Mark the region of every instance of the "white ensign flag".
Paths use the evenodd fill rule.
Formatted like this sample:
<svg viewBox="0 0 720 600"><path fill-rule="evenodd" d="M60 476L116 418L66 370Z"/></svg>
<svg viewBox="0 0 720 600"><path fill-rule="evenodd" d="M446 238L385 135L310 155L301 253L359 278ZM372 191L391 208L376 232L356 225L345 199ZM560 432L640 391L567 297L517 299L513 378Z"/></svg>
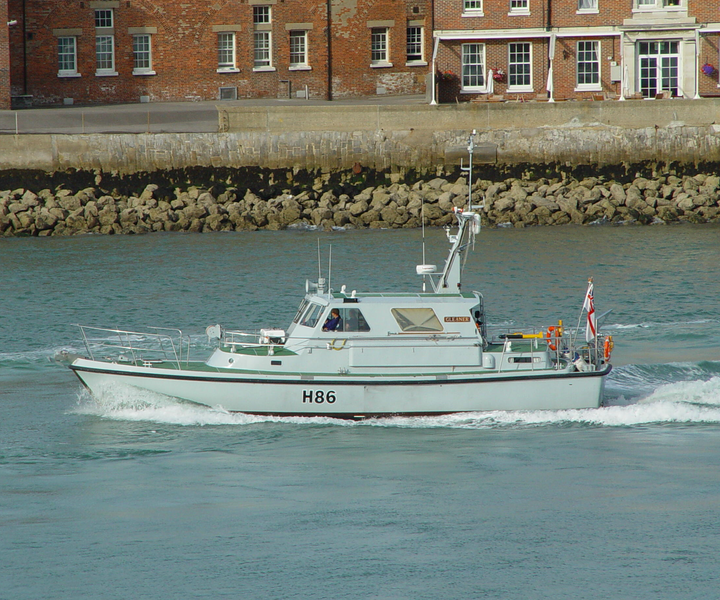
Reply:
<svg viewBox="0 0 720 600"><path fill-rule="evenodd" d="M589 342L595 339L597 326L596 325L596 321L593 292L594 285L591 279L589 283L583 307L587 312L586 342Z"/></svg>

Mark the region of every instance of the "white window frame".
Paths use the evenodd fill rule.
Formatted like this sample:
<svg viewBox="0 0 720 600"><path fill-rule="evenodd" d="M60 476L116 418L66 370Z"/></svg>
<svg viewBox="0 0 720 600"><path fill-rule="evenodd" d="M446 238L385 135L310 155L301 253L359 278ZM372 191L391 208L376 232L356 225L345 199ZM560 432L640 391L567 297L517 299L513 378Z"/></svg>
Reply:
<svg viewBox="0 0 720 600"><path fill-rule="evenodd" d="M152 49L152 35L148 33L141 34L132 34L133 54L133 70L132 74L140 76L147 75L156 75L155 71L153 70ZM138 61L138 57L146 54L147 66L137 66ZM147 49L138 50L137 43L141 40L146 40L147 44Z"/></svg>
<svg viewBox="0 0 720 600"><path fill-rule="evenodd" d="M105 8L101 9L95 9L94 17L95 19L95 29L110 29L114 27L114 12L112 8Z"/></svg>
<svg viewBox="0 0 720 600"><path fill-rule="evenodd" d="M508 45L508 63L507 76L508 86L507 91L511 93L522 92L533 92L533 44L529 41L519 41L517 42L510 42ZM529 64L529 83L521 85L511 85L512 75L511 73L513 64ZM521 44L529 46L529 61L526 63L511 63L512 47Z"/></svg>
<svg viewBox="0 0 720 600"><path fill-rule="evenodd" d="M601 44L599 40L579 40L576 44L576 86L575 91L602 91L601 64ZM584 46L588 44L594 44L596 59L595 61L582 61L585 64L591 64L594 62L597 64L597 82L593 83L580 83L580 60L581 52L585 53L589 51L586 49L581 50L581 46Z"/></svg>
<svg viewBox="0 0 720 600"><path fill-rule="evenodd" d="M289 35L290 63L289 70L297 71L300 70L310 70L311 68L308 62L308 34L307 30L290 30ZM298 44L293 40L301 40L302 49L298 51ZM297 60L298 56L302 57L301 61ZM295 55L295 60L293 60L293 55Z"/></svg>
<svg viewBox="0 0 720 600"><path fill-rule="evenodd" d="M657 85L652 95L645 96L650 99L654 94L667 90L673 91L678 96L682 96L681 86L682 78L682 44L681 40L675 39L644 39L636 41L637 73L637 91L642 93L644 80L643 75L643 60L653 58L660 59L652 69L654 72ZM669 86L663 85L663 70L672 68L676 71L675 86ZM649 44L647 45L658 44L658 52L641 54L641 48L643 44ZM659 46L663 44L676 44L676 48L674 52L661 52ZM669 61L675 60L675 65L670 65L662 59Z"/></svg>
<svg viewBox="0 0 720 600"><path fill-rule="evenodd" d="M95 39L96 41L96 76L117 76L118 74L115 69L115 52L114 35L108 34L98 34ZM100 55L101 55L101 44L108 43L109 45L109 50L105 49L102 50L102 55L108 55L109 57L110 66L100 66L101 62Z"/></svg>
<svg viewBox="0 0 720 600"><path fill-rule="evenodd" d="M687 0L634 0L633 11L645 11L668 10L687 10Z"/></svg>
<svg viewBox="0 0 720 600"><path fill-rule="evenodd" d="M461 16L466 17L479 17L484 16L484 4L483 0L463 0L463 8Z"/></svg>
<svg viewBox="0 0 720 600"><path fill-rule="evenodd" d="M599 0L578 0L578 8L575 14L598 14L599 12L598 3L599 5Z"/></svg>
<svg viewBox="0 0 720 600"><path fill-rule="evenodd" d="M253 71L257 72L268 71L275 71L272 60L272 36L271 31L263 30L257 30L253 32ZM263 38L265 41L262 48L258 42ZM265 55L259 58L261 52Z"/></svg>
<svg viewBox="0 0 720 600"><path fill-rule="evenodd" d="M217 33L217 43L218 59L217 73L228 73L239 72L237 66L236 43L236 33L231 31L221 31Z"/></svg>
<svg viewBox="0 0 720 600"><path fill-rule="evenodd" d="M272 13L270 5L253 5L253 25L259 25L270 24L272 21Z"/></svg>
<svg viewBox="0 0 720 600"><path fill-rule="evenodd" d="M466 93L486 93L488 88L486 61L486 44L474 42L470 43L462 44L461 51L461 70L460 74L461 92ZM479 66L480 76L482 77L483 85L465 85L465 66ZM480 63L465 63L466 56L470 55L469 49L477 45L479 52L476 54L481 57Z"/></svg>
<svg viewBox="0 0 720 600"><path fill-rule="evenodd" d="M57 38L58 50L58 77L79 77L80 75L77 70L77 36L61 36ZM61 52L61 45L63 41L71 40L71 46L72 52ZM72 66L71 68L62 68L63 62L61 58L64 56L71 56ZM69 66L66 62L64 66Z"/></svg>
<svg viewBox="0 0 720 600"><path fill-rule="evenodd" d="M371 67L391 67L392 65L389 60L389 55L390 45L389 40L390 36L388 27L374 27L370 29L371 37L371 42L370 46L371 54ZM382 45L379 44L382 40Z"/></svg>
<svg viewBox="0 0 720 600"><path fill-rule="evenodd" d="M530 15L530 0L510 0L509 16L524 15Z"/></svg>
<svg viewBox="0 0 720 600"><path fill-rule="evenodd" d="M424 39L424 27L417 25L408 25L406 32L406 65L411 66L426 66L425 54L424 50L425 46ZM410 53L411 44L419 48L419 53L414 52ZM418 30L412 33L415 37L411 43L411 29L412 30ZM410 59L410 56L419 56L419 58Z"/></svg>

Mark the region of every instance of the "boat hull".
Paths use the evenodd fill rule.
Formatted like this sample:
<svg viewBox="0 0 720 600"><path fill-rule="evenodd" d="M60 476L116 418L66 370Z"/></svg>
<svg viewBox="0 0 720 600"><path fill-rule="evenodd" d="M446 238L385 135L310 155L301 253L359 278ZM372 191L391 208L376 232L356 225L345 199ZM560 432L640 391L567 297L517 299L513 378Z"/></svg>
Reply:
<svg viewBox="0 0 720 600"><path fill-rule="evenodd" d="M551 410L594 408L601 406L605 379L611 368L594 372L530 372L427 375L396 377L359 377L350 375L302 377L184 370L180 371L123 365L78 359L70 367L94 396L99 397L121 386L127 386L233 412L285 416L322 416L352 418L391 415L432 415L462 412L508 410Z"/></svg>

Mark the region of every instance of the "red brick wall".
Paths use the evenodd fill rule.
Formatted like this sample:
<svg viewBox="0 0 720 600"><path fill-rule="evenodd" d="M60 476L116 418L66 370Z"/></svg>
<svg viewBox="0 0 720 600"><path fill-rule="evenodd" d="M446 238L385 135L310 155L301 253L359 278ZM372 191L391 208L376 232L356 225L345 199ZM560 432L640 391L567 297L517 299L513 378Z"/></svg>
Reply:
<svg viewBox="0 0 720 600"><path fill-rule="evenodd" d="M365 95L374 95L380 87L390 94L424 93L425 87L425 77L428 71L428 66L406 66L406 37L408 20L424 22L424 59L429 64L432 51L432 19L431 4L429 0L333 0L333 36L332 43L333 65L333 97ZM371 68L371 29L367 23L373 21L393 21L388 37L389 61L394 67Z"/></svg>
<svg viewBox="0 0 720 600"><path fill-rule="evenodd" d="M296 91L308 84L311 97L324 97L326 90L326 56L324 38L325 3L319 1L281 0L272 6L272 43L274 72L253 73L253 39L252 6L241 2L223 3L204 0L189 2L170 0L153 3L146 0L122 0L114 11L115 63L116 76L96 77L94 11L89 1L67 0L36 0L28 10L28 55L27 86L36 103L59 103L64 98L73 98L77 103L138 101L141 95L148 95L153 100L217 99L219 86L238 87L238 97L268 97L287 96L289 80ZM57 41L52 29L79 29L83 32L77 39L78 71L81 77L69 78L58 77ZM312 71L289 71L289 35L284 26L285 22L312 23L313 29L308 32L309 60ZM152 35L152 56L155 75L133 75L132 35L127 30L131 27L156 27L158 32ZM212 25L241 25L241 31L236 32L236 52L238 73L217 73L217 34ZM13 83L17 88L24 74L19 52L14 54ZM18 6L20 0L11 0Z"/></svg>
<svg viewBox="0 0 720 600"><path fill-rule="evenodd" d="M9 28L6 24L8 21L8 13L7 0L0 0L0 110L6 110L10 108L10 60L9 37Z"/></svg>
<svg viewBox="0 0 720 600"><path fill-rule="evenodd" d="M114 10L115 68L118 76L96 76L94 9L89 0L27 0L27 70L22 59L22 28L19 24L12 40L12 83L15 93L31 93L36 104L58 104L71 97L75 103L137 102L141 96L149 96L154 101L203 100L218 99L218 87L237 87L238 97L288 97L288 85L294 93L307 87L311 98L326 98L328 94L327 0L277 0L271 5L272 61L276 71L258 72L253 70L253 8L249 0L222 2L214 0L121 0ZM425 19L426 57L431 53L431 21L430 0L332 0L332 96L375 95L380 86L388 93L423 93L427 67L405 65L405 43L407 20ZM370 31L367 20L394 20L390 38L392 68L370 69ZM152 52L154 75L133 75L133 60L131 27L155 27L158 33L152 35ZM77 39L77 70L81 77L58 77L57 29L82 29ZM242 29L236 32L236 73L217 73L217 31L212 26L239 25ZM311 70L290 70L289 65L289 34L286 23L312 24L308 34L308 60ZM9 0L12 16L21 20L22 0Z"/></svg>

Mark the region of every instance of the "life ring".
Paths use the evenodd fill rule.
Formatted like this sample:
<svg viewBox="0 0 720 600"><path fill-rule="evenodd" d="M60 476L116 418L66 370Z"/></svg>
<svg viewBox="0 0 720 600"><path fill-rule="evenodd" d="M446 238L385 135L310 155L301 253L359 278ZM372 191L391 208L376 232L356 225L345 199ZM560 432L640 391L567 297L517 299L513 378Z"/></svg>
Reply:
<svg viewBox="0 0 720 600"><path fill-rule="evenodd" d="M614 348L614 342L612 336L608 335L605 339L604 344L604 358L607 362L610 359L611 353Z"/></svg>
<svg viewBox="0 0 720 600"><path fill-rule="evenodd" d="M557 346L554 344L552 342L553 337L558 338L558 332L556 327L550 325L546 333L546 337L548 348L553 351L557 351Z"/></svg>
<svg viewBox="0 0 720 600"><path fill-rule="evenodd" d="M339 340L333 339L331 343L328 345L328 349L330 349L338 351L342 350L345 346L347 342L347 338L341 340L340 339L341 343L338 348L335 346L335 342Z"/></svg>

